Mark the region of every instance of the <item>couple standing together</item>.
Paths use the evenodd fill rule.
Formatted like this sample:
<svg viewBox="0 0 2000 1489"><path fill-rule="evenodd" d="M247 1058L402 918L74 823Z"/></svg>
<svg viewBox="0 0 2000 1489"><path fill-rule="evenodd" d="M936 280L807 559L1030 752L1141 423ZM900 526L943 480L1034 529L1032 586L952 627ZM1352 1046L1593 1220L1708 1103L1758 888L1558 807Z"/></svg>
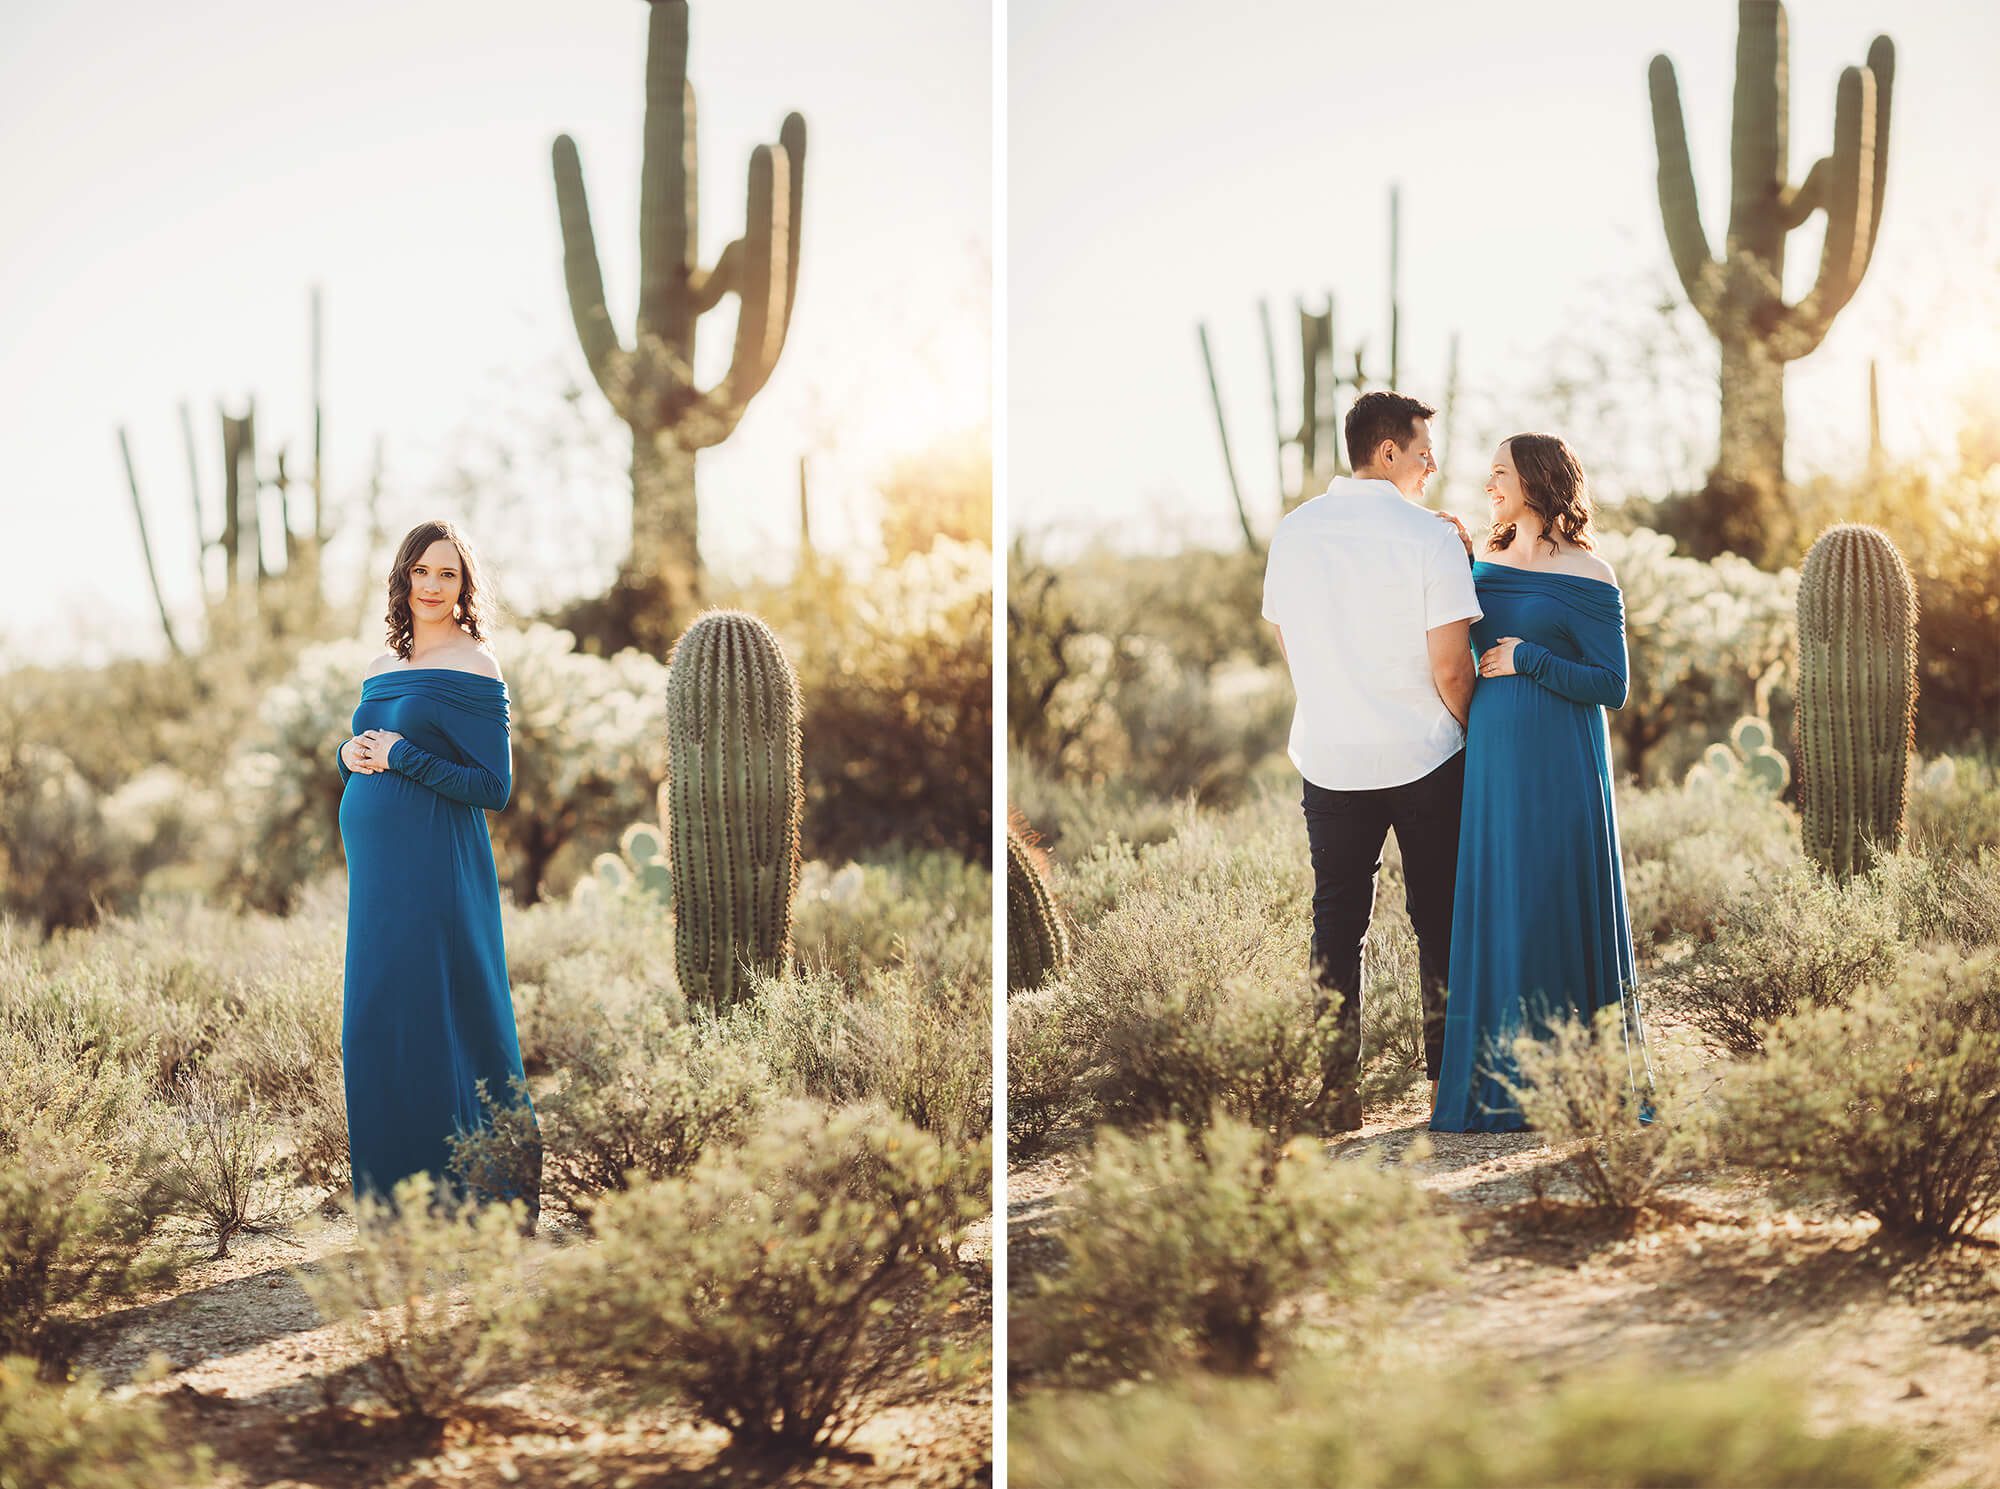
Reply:
<svg viewBox="0 0 2000 1489"><path fill-rule="evenodd" d="M1320 1105L1324 1130L1358 1130L1364 952L1385 836L1395 830L1418 947L1425 1064L1433 1089L1433 1131L1509 1131L1526 1125L1506 1086L1513 1077L1512 1041L1619 1005L1636 1083L1647 1079L1615 814L1606 709L1624 706L1628 681L1622 597L1610 567L1592 551L1591 506L1581 465L1558 436L1519 434L1499 445L1486 483L1492 530L1477 541L1457 517L1419 505L1433 462L1428 404L1390 391L1361 396L1345 418L1345 442L1353 472L1284 517L1270 543L1262 607L1289 666L1297 700L1288 753L1304 779L1303 804L1315 881L1311 953L1323 1012L1338 998Z"/></svg>

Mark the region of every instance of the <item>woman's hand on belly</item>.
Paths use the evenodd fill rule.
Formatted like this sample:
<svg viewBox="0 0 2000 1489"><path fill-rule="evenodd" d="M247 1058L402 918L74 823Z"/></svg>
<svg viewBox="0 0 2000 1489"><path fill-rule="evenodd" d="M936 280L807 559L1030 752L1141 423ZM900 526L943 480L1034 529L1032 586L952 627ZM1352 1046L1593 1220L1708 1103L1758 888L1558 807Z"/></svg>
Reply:
<svg viewBox="0 0 2000 1489"><path fill-rule="evenodd" d="M367 735L351 737L341 748L341 758L351 772L358 774L375 773L386 769L386 751L384 751L382 763L377 764L372 756Z"/></svg>
<svg viewBox="0 0 2000 1489"><path fill-rule="evenodd" d="M369 768L374 771L387 771L389 767L389 755L394 743L402 739L402 735L393 731L376 729L367 731L359 737L365 751L364 757L369 763Z"/></svg>

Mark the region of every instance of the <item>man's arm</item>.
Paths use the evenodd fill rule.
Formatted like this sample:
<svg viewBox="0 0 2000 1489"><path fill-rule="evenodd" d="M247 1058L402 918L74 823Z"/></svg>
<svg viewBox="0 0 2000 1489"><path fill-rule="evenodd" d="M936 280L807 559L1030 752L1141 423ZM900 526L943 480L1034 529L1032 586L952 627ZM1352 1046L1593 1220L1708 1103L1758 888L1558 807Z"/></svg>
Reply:
<svg viewBox="0 0 2000 1489"><path fill-rule="evenodd" d="M1439 696L1461 727L1466 726L1477 673L1469 636L1471 617L1430 628L1426 634L1432 677Z"/></svg>

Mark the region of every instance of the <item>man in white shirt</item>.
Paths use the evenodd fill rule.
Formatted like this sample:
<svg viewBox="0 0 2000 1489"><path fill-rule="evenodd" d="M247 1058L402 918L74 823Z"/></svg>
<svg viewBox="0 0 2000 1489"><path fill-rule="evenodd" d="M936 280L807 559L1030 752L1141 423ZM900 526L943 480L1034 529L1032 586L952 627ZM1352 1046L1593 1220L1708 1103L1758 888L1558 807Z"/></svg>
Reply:
<svg viewBox="0 0 2000 1489"><path fill-rule="evenodd" d="M1370 392L1359 398L1345 419L1345 442L1353 471L1283 517L1269 546L1262 615L1276 626L1297 699L1288 752L1304 778L1303 805L1315 878L1311 956L1325 1011L1338 993L1337 1032L1329 1047L1321 1120L1323 1130L1357 1130L1363 956L1386 833L1396 832L1406 880L1406 902L1418 940L1426 1068L1434 1088L1439 1073L1464 770L1465 727L1476 676L1469 624L1481 616L1460 522L1418 503L1435 469L1428 421L1436 411L1421 401L1391 392Z"/></svg>

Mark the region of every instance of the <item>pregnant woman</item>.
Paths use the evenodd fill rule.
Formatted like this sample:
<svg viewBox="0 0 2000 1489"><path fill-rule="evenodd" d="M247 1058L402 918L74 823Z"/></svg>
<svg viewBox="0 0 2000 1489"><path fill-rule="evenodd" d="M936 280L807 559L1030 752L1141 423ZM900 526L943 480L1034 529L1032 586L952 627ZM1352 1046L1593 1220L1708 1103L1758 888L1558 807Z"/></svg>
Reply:
<svg viewBox="0 0 2000 1489"><path fill-rule="evenodd" d="M504 809L512 789L508 692L480 630L477 568L471 547L452 525L434 520L414 527L400 544L388 585L388 652L372 663L338 760L343 784L339 821L350 876L342 1044L354 1194L388 1196L401 1178L427 1171L442 1189L448 1182L449 1138L485 1125L478 1082L499 1102L511 1101L522 1067L508 984L497 877L484 812ZM518 1196L537 1211L539 1154L535 1153Z"/></svg>
<svg viewBox="0 0 2000 1489"><path fill-rule="evenodd" d="M1469 714L1442 1065L1431 1129L1452 1132L1520 1130L1526 1124L1502 1082L1513 1077L1512 1041L1524 1033L1538 1038L1567 1017L1590 1021L1601 1007L1622 1006L1630 1078L1637 1090L1651 1087L1635 990L1635 961L1622 875L1605 708L1622 708L1628 692L1623 600L1610 567L1592 551L1590 502L1581 465L1559 436L1522 433L1500 445L1486 486L1494 527L1472 575L1483 615L1471 628L1479 669Z"/></svg>

